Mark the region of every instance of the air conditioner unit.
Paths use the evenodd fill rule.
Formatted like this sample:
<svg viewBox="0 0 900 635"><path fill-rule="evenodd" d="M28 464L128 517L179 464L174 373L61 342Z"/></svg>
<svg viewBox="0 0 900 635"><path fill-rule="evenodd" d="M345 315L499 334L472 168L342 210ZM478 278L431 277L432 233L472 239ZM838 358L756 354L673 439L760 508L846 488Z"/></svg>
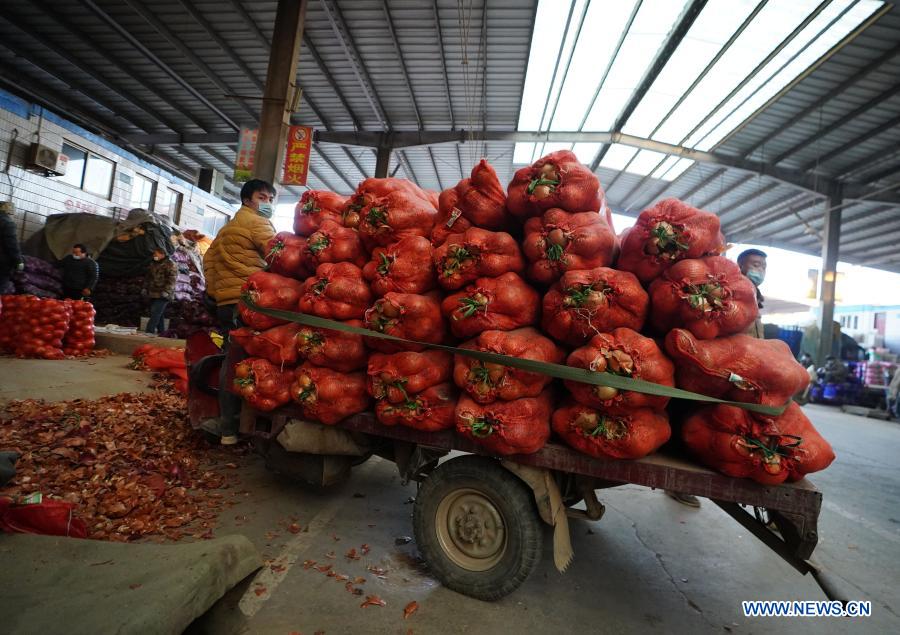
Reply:
<svg viewBox="0 0 900 635"><path fill-rule="evenodd" d="M28 168L30 170L40 172L47 175L61 176L65 174L68 161L68 157L58 151L38 143L32 143L30 149Z"/></svg>
<svg viewBox="0 0 900 635"><path fill-rule="evenodd" d="M198 182L198 186L202 189L216 196L221 197L224 190L225 178L224 174L216 170L209 168L202 168L199 173Z"/></svg>

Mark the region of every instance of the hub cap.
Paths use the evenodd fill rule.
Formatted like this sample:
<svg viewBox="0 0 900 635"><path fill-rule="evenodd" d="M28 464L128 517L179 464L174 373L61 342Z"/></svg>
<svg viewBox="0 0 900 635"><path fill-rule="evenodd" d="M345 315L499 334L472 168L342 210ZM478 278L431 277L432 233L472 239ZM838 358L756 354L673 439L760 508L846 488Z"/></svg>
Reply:
<svg viewBox="0 0 900 635"><path fill-rule="evenodd" d="M437 535L444 553L458 566L471 571L485 571L496 565L501 559L506 550L507 542L503 517L490 499L483 493L473 489L463 488L450 493L441 501L436 514L436 527Z"/></svg>

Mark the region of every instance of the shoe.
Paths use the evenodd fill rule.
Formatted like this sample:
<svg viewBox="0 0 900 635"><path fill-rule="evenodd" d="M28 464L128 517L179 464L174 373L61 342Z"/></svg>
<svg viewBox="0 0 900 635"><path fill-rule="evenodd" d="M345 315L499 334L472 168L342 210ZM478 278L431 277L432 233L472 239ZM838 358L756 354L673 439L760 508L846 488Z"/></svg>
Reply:
<svg viewBox="0 0 900 635"><path fill-rule="evenodd" d="M665 493L674 500L686 506L694 508L700 508L701 506L699 499L692 495L666 490Z"/></svg>
<svg viewBox="0 0 900 635"><path fill-rule="evenodd" d="M238 444L239 440L238 436L234 435L223 435L220 439L220 445L234 445Z"/></svg>

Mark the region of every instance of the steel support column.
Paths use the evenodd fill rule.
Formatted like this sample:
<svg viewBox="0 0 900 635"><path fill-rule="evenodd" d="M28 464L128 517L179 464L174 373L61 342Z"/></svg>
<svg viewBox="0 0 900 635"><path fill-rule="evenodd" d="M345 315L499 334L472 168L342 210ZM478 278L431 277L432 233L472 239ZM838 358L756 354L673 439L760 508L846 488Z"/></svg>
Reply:
<svg viewBox="0 0 900 635"><path fill-rule="evenodd" d="M374 174L375 178L387 178L389 169L391 156L391 146L379 146L377 150L375 172Z"/></svg>
<svg viewBox="0 0 900 635"><path fill-rule="evenodd" d="M829 198L829 208L825 211L824 226L825 230L823 243L822 260L822 270L820 284L820 317L819 322L820 336L818 348L817 365L824 364L825 357L831 354L833 343L833 328L835 301L836 276L836 267L839 254L840 232L841 219L843 208L842 204L843 198L840 187L834 187Z"/></svg>
<svg viewBox="0 0 900 635"><path fill-rule="evenodd" d="M303 33L307 0L279 0L276 15L272 46L270 52L266 83L254 164L254 175L273 184L279 176L291 114L291 106Z"/></svg>

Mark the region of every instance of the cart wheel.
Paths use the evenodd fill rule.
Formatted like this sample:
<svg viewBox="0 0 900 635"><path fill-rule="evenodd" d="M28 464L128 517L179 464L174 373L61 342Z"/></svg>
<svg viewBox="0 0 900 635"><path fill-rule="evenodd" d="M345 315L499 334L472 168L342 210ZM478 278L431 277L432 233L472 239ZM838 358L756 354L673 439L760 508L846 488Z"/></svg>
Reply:
<svg viewBox="0 0 900 635"><path fill-rule="evenodd" d="M532 491L520 480L492 459L469 455L450 460L440 465L422 483L416 499L413 520L417 545L429 567L443 585L465 595L487 601L497 600L511 593L523 583L540 559L542 544L542 526L537 515Z"/></svg>

